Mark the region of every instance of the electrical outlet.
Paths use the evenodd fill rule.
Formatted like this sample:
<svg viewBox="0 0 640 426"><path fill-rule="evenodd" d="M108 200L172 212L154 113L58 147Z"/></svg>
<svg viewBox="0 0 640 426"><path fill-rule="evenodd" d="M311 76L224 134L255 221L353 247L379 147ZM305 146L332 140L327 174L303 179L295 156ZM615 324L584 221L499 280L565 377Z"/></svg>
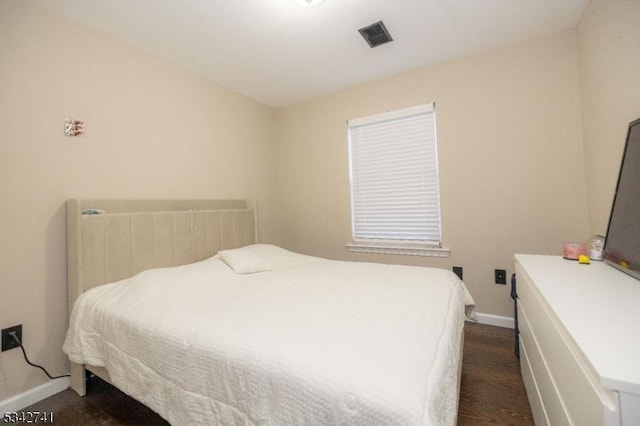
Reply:
<svg viewBox="0 0 640 426"><path fill-rule="evenodd" d="M1 351L6 351L15 348L19 347L20 345L13 337L10 333L15 332L17 338L22 341L22 324L3 329L2 328L1 335Z"/></svg>
<svg viewBox="0 0 640 426"><path fill-rule="evenodd" d="M460 280L463 280L463 268L460 266L453 266L452 269L453 272L458 276Z"/></svg>
<svg viewBox="0 0 640 426"><path fill-rule="evenodd" d="M497 284L501 284L506 285L506 270L500 269L495 269L495 283Z"/></svg>

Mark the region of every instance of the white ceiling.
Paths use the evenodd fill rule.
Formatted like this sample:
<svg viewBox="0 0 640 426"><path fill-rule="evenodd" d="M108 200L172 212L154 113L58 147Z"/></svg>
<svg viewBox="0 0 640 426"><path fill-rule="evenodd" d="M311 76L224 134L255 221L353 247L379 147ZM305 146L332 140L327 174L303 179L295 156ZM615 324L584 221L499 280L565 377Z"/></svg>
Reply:
<svg viewBox="0 0 640 426"><path fill-rule="evenodd" d="M61 13L151 53L193 70L211 80L270 106L277 107L291 104L333 92L357 84L437 62L561 31L575 26L588 0L326 0L316 7L302 7L293 0L33 0L38 4ZM382 19L395 41L371 49L356 30Z"/></svg>

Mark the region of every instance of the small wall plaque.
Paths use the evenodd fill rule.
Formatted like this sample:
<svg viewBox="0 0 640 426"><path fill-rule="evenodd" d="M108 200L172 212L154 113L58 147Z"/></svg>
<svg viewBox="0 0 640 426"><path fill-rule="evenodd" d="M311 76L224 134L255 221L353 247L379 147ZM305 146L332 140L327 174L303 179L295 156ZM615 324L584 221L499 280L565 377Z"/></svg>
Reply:
<svg viewBox="0 0 640 426"><path fill-rule="evenodd" d="M80 136L84 135L84 122L82 121L71 118L65 118L65 136Z"/></svg>

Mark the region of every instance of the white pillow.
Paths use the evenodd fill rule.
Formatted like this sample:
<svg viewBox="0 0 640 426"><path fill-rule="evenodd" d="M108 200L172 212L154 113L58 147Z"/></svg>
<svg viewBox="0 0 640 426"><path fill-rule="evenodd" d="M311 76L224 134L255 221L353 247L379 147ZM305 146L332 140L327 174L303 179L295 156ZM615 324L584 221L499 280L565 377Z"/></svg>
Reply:
<svg viewBox="0 0 640 426"><path fill-rule="evenodd" d="M245 247L245 248L232 249L219 251L218 253L220 257L235 273L242 274L248 274L273 270L273 267L260 255Z"/></svg>

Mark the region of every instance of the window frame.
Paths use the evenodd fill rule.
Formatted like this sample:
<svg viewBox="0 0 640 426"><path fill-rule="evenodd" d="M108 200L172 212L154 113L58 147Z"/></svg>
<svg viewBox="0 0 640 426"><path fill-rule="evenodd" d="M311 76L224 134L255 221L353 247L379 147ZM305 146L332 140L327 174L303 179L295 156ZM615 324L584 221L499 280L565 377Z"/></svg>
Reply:
<svg viewBox="0 0 640 426"><path fill-rule="evenodd" d="M350 209L351 229L351 240L346 246L348 251L360 253L372 253L406 255L423 256L449 257L450 249L442 247L442 220L440 196L440 186L437 130L436 126L435 103L429 103L416 106L376 114L347 121L347 129L349 168ZM435 180L436 186L435 193L431 191L430 196L437 202L438 226L438 239L369 238L357 238L356 221L356 209L354 185L354 167L354 145L353 134L356 129L367 126L399 121L421 115L432 115L433 138L428 141L429 146L435 159L435 174Z"/></svg>

